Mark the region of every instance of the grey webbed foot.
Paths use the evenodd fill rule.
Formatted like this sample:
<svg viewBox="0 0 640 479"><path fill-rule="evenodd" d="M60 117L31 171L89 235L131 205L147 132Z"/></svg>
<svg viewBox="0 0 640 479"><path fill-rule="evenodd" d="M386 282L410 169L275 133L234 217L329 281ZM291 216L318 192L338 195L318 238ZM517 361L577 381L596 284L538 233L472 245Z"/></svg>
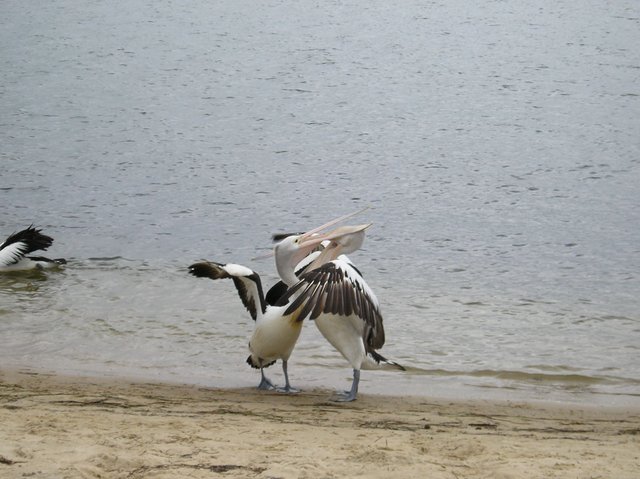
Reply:
<svg viewBox="0 0 640 479"><path fill-rule="evenodd" d="M258 386L257 389L262 390L272 390L276 388L274 384L269 380L265 378L266 379L261 380L261 381Z"/></svg>
<svg viewBox="0 0 640 479"><path fill-rule="evenodd" d="M284 387L280 387L276 388L276 391L281 393L292 394L296 394L300 392L300 389L294 388L290 386L286 386Z"/></svg>
<svg viewBox="0 0 640 479"><path fill-rule="evenodd" d="M353 380L351 389L348 391L338 392L336 397L331 399L332 401L337 402L350 402L356 400L357 395L360 376L360 370L354 368L353 373Z"/></svg>
<svg viewBox="0 0 640 479"><path fill-rule="evenodd" d="M288 361L283 359L282 363L282 367L285 379L285 386L283 387L277 388L277 391L282 393L295 394L301 391L300 390L292 387L290 384L288 374Z"/></svg>
<svg viewBox="0 0 640 479"><path fill-rule="evenodd" d="M261 367L261 380L257 388L260 390L272 390L276 388L274 384L265 376L263 371Z"/></svg>
<svg viewBox="0 0 640 479"><path fill-rule="evenodd" d="M350 391L340 391L336 393L336 396L332 397L331 400L333 402L351 402L356 400L357 396L357 394Z"/></svg>

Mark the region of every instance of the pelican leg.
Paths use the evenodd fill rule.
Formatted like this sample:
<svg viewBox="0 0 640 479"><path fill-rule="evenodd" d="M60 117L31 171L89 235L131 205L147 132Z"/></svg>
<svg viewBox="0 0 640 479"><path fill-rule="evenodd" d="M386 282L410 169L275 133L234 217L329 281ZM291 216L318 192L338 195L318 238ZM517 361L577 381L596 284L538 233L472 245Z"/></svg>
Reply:
<svg viewBox="0 0 640 479"><path fill-rule="evenodd" d="M338 402L350 402L356 400L356 399L360 377L360 369L353 369L353 380L352 385L350 390L343 393L338 393L338 397L332 400Z"/></svg>
<svg viewBox="0 0 640 479"><path fill-rule="evenodd" d="M274 384L265 376L263 368L262 367L260 368L261 374L261 381L258 386L259 391L260 390L270 390L275 388Z"/></svg>
<svg viewBox="0 0 640 479"><path fill-rule="evenodd" d="M275 389L279 392L287 393L291 393L294 394L299 392L299 389L293 388L290 384L288 374L288 364L286 360L282 360L282 367L285 379L285 385L286 386Z"/></svg>

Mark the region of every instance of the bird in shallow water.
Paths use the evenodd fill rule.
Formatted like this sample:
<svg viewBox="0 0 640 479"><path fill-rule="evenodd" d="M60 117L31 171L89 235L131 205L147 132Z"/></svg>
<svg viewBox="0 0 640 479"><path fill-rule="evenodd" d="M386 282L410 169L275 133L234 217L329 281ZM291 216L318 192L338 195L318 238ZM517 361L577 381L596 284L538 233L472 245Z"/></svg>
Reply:
<svg viewBox="0 0 640 479"><path fill-rule="evenodd" d="M337 401L346 402L355 400L357 396L361 369L389 369L406 370L400 364L387 359L377 352L385 343L385 334L378 300L358 269L353 264L345 254L353 252L360 248L363 243L365 230L369 225L363 225L358 228L340 227L324 237L323 248L304 271L293 276L292 270L278 267L278 272L284 283L291 287L275 302L275 306L286 305L283 316L297 312L299 321L308 318L314 321L320 332L334 348L340 352L353 368L353 380L350 390L338 394ZM288 251L281 247L285 240L275 247L276 265L286 264Z"/></svg>
<svg viewBox="0 0 640 479"><path fill-rule="evenodd" d="M298 339L302 326L304 317L300 316L300 310L283 313L287 308L287 302L282 302L276 306L274 302L287 292L286 286L281 292L272 289L265 298L261 279L258 273L245 266L232 263L224 264L215 262L204 261L192 264L189 268L189 273L197 277L206 277L213 280L224 279L232 279L241 300L255 322L254 330L249 343L250 355L247 360L248 364L261 371L261 380L258 389L274 389L274 384L264 375L264 369L281 359L286 386L276 389L283 392L297 392L290 384L288 373L288 361ZM331 238L331 233L321 234L318 233L346 217L342 217L305 233L288 236L275 246L282 254L276 256L277 267L288 277L295 276L295 272L310 254L324 241Z"/></svg>
<svg viewBox="0 0 640 479"><path fill-rule="evenodd" d="M339 394L336 401L354 401L357 397L361 369L390 369L405 370L403 366L382 356L378 351L385 342L383 323L377 298L364 280L360 272L343 253L350 253L360 248L364 240L364 231L371 225L343 226L324 234L318 234L327 224L303 234L279 235L280 240L274 249L276 264L281 280L264 297L259 275L250 269L240 265L203 262L190 266L191 274L214 279L229 278L233 279L241 299L256 321L256 326L249 346L252 354L246 362L261 369L260 389L273 388L272 383L265 377L263 369L278 359L282 360L286 384L282 391L292 391L287 372L288 359L297 341L303 320L307 318L314 320L321 333L349 362L353 369L353 380L350 390Z"/></svg>
<svg viewBox="0 0 640 479"><path fill-rule="evenodd" d="M0 246L0 272L21 271L36 269L49 269L59 267L66 264L66 260L61 258L55 259L51 259L41 256L26 256L31 253L41 250L46 250L53 244L53 238L43 234L40 229L30 225L29 227L16 233L11 234Z"/></svg>

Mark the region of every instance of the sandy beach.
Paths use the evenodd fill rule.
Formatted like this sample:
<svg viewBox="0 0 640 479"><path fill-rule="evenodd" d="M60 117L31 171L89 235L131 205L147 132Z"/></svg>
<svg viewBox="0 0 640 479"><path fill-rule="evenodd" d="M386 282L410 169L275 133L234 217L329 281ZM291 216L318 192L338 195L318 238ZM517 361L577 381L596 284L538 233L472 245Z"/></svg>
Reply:
<svg viewBox="0 0 640 479"><path fill-rule="evenodd" d="M421 478L637 478L640 470L640 409L590 409L561 405L447 401L362 394L358 401L346 405L328 402L330 391L306 391L294 396L251 389L221 390L189 386L56 376L40 373L0 372L0 478L72 478L340 478L351 477L384 478L392 477Z"/></svg>

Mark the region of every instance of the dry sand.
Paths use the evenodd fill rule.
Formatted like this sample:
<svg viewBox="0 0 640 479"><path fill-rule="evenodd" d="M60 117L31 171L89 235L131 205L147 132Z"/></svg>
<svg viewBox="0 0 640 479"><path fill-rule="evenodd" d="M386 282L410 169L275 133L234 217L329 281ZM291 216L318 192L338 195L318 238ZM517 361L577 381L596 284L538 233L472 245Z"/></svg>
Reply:
<svg viewBox="0 0 640 479"><path fill-rule="evenodd" d="M362 394L355 403L339 404L328 402L329 391L303 392L295 396L249 389L221 390L176 385L133 383L123 381L75 378L4 371L0 373L0 477L5 478L315 478L515 478L636 479L640 477L640 409L590 409L565 406L483 402L459 402Z"/></svg>

